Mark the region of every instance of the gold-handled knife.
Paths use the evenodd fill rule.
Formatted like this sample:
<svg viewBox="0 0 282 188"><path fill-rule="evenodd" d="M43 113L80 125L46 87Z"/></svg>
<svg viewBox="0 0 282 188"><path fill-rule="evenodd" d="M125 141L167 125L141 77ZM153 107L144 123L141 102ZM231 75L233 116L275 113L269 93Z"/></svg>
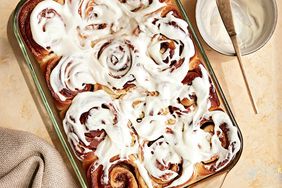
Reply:
<svg viewBox="0 0 282 188"><path fill-rule="evenodd" d="M216 0L219 12L225 27L231 39L233 46L235 50L236 54L240 67L244 80L247 90L248 94L252 104L253 109L256 115L258 112L257 107L252 95L251 90L249 86L246 74L242 61L241 51L237 40L237 34L235 28L232 14L231 1L232 0Z"/></svg>

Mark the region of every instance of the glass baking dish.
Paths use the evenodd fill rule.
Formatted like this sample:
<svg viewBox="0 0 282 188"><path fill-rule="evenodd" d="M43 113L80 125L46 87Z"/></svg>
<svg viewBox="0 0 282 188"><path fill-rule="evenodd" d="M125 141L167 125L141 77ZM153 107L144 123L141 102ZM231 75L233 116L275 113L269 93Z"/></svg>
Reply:
<svg viewBox="0 0 282 188"><path fill-rule="evenodd" d="M15 37L20 48L24 59L29 69L32 78L39 94L41 98L41 101L46 110L45 112L49 117L53 125L53 127L60 141L76 175L80 183L81 187L87 187L87 183L84 170L83 169L80 161L76 159L75 155L74 155L68 142L62 126L62 121L56 108L53 102L53 99L50 92L48 88L44 77L38 63L37 62L29 51L24 42L20 33L18 20L19 13L26 0L21 0L18 4L12 16L12 25ZM201 59L209 73L214 85L217 89L217 93L221 102L221 106L229 116L234 126L236 126L238 130L238 135L241 142L241 147L239 151L234 158L229 164L220 170L210 175L198 179L190 184L189 187L203 182L203 181L211 179L213 177L226 174L233 168L238 161L241 155L243 147L243 140L241 132L238 126L222 90L216 77L212 67L206 54L200 42L180 0L174 0L179 9L182 14L183 18L187 21L191 35L198 53L199 58Z"/></svg>

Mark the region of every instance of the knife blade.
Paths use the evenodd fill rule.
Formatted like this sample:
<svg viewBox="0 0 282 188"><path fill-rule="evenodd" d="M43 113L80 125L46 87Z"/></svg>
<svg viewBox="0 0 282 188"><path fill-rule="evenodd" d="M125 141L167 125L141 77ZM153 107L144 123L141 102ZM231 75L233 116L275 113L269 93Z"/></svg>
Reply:
<svg viewBox="0 0 282 188"><path fill-rule="evenodd" d="M235 27L232 13L231 2L230 0L216 0L216 1L220 15L227 31L230 37L237 35Z"/></svg>

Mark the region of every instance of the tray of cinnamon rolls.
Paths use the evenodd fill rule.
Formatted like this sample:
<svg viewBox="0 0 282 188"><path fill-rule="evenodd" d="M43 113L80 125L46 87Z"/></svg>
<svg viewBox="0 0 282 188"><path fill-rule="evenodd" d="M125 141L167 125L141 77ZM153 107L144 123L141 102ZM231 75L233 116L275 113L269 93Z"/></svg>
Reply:
<svg viewBox="0 0 282 188"><path fill-rule="evenodd" d="M186 187L231 169L238 161L242 151L242 137L239 129L206 56L184 11L180 1L166 0L21 0L15 11L14 20L14 32L50 118L83 187L143 188Z"/></svg>

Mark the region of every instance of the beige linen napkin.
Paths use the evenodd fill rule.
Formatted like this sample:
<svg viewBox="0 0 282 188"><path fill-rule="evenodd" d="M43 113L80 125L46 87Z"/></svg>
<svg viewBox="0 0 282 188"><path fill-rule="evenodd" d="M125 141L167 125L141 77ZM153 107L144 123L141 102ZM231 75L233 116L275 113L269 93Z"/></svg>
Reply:
<svg viewBox="0 0 282 188"><path fill-rule="evenodd" d="M37 188L44 187L57 187L61 188L66 187L70 188L78 186L68 170L67 169L62 158L58 152L53 147L43 140L29 133L25 132L6 129L0 127L0 188L5 187L10 188L15 187L19 188L24 187L33 187Z"/></svg>

